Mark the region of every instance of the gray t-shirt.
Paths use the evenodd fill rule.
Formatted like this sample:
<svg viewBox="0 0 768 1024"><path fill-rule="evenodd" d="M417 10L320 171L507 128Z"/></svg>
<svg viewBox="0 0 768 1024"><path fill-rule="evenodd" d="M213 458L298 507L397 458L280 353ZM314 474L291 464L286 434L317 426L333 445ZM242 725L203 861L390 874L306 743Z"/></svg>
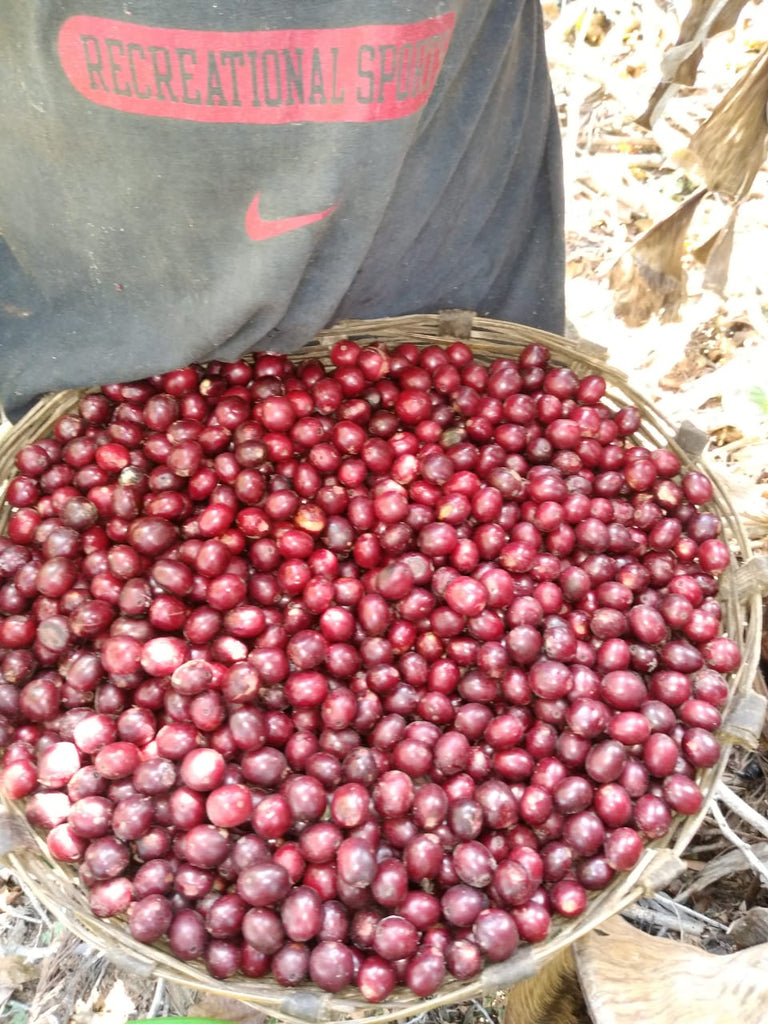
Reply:
<svg viewBox="0 0 768 1024"><path fill-rule="evenodd" d="M297 350L320 329L342 317L378 317L458 307L555 331L563 330L563 233L559 134L546 63L540 0L148 0L4 0L0 62L0 400L12 413L46 390L137 378L210 357L233 359L253 349Z"/></svg>

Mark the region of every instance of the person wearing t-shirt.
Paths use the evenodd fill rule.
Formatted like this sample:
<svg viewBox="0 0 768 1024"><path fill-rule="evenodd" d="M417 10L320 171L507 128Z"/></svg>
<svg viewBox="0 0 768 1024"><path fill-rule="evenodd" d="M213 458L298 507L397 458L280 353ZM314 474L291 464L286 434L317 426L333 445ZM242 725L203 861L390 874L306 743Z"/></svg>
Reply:
<svg viewBox="0 0 768 1024"><path fill-rule="evenodd" d="M559 332L564 328L562 181L558 127L545 55L540 0L218 0L135 0L128 6L120 0L4 0L0 55L0 401L12 417L48 390L138 378L209 358L234 359L254 349L297 351L319 330L343 317L367 318L458 308Z"/></svg>

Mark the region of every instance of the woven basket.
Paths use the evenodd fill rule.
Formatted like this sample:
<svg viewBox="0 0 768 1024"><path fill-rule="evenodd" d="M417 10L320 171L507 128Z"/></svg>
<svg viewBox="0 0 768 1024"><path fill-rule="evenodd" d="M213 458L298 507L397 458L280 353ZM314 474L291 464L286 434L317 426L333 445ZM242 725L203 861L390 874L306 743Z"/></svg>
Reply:
<svg viewBox="0 0 768 1024"><path fill-rule="evenodd" d="M268 979L251 980L239 976L216 982L200 965L176 959L162 942L149 947L132 939L122 920L94 918L72 868L50 859L44 839L29 828L20 806L6 802L6 814L0 814L0 854L21 882L64 926L124 968L147 978L162 979L237 1000L293 1024L331 1019L368 1020L381 1024L506 988L536 973L548 959L644 895L664 889L683 869L681 858L703 820L734 744L754 749L762 726L765 699L752 690L758 670L765 559L751 559L749 539L725 491L699 457L707 438L688 423L678 431L630 386L625 375L605 365L605 350L588 342L572 343L561 337L510 323L480 318L468 311L454 310L432 315L418 315L370 321L345 321L323 332L295 358L317 357L327 363L330 346L339 339L394 345L405 341L421 346L466 341L478 361L487 364L496 358L515 356L532 342L546 345L554 363L568 366L580 375L599 373L609 382L605 401L614 406L636 405L644 418L635 440L653 447L671 447L686 468L703 470L714 480L715 494L712 505L722 521L723 535L733 550L732 566L723 574L720 594L725 632L741 646L742 665L734 675L721 731L722 754L717 764L701 773L698 780L706 799L697 815L677 818L665 838L649 845L635 868L592 897L583 916L570 922L556 917L548 940L521 948L509 961L489 966L471 982L449 982L432 998L418 998L399 987L384 1004L370 1004L355 989L332 995L308 984L289 990ZM19 447L48 434L58 417L75 407L83 391L68 391L44 398L0 439L0 498L5 492ZM0 531L5 529L9 512L7 505L0 512Z"/></svg>

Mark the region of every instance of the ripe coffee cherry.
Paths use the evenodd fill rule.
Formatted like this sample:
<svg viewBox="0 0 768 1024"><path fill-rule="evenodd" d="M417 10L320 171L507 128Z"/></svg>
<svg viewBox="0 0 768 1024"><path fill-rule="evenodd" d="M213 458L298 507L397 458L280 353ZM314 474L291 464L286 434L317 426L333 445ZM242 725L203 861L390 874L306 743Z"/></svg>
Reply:
<svg viewBox="0 0 768 1024"><path fill-rule="evenodd" d="M21 447L7 495L12 506L0 550L0 782L7 800L19 801L53 857L81 883L96 917L121 916L135 941L163 941L181 960L199 960L217 981L241 974L300 990L307 983L333 994L353 985L371 1002L384 1002L399 984L421 998L514 956L519 942L542 942L555 921L584 914L588 896L639 865L645 843L664 840L676 815L697 815L704 801L699 778L722 757L717 736L741 650L717 598L718 577L732 562L710 480L669 450L646 448L641 413L598 373L581 378L538 344L480 355L464 342L408 341L392 346L337 340L320 360L262 352L240 360L187 367L84 395L52 425L51 436Z"/></svg>

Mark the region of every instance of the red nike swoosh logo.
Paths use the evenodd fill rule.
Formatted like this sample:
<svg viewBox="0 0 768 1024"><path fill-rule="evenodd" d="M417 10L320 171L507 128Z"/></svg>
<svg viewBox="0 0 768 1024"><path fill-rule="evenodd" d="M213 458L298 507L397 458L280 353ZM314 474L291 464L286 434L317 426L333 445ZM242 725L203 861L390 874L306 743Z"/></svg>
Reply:
<svg viewBox="0 0 768 1024"><path fill-rule="evenodd" d="M266 240L307 226L317 222L331 214L337 208L338 202L326 209L315 213L269 220L262 218L259 207L260 201L260 193L256 193L245 215L245 229L248 236L251 240L258 241Z"/></svg>

